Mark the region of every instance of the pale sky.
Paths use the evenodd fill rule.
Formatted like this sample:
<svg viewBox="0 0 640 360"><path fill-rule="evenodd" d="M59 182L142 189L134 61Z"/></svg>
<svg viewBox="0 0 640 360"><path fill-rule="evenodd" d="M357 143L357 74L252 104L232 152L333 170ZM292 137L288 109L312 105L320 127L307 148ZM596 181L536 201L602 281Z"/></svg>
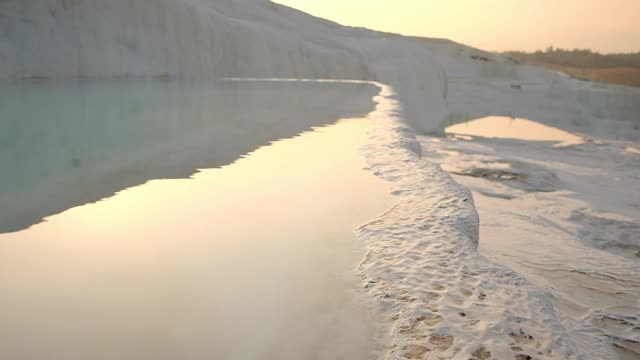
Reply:
<svg viewBox="0 0 640 360"><path fill-rule="evenodd" d="M378 30L421 36L445 38L488 50L528 50L543 49L550 45L567 48L589 48L603 52L640 52L640 0L275 0L275 1L345 25L360 26Z"/></svg>

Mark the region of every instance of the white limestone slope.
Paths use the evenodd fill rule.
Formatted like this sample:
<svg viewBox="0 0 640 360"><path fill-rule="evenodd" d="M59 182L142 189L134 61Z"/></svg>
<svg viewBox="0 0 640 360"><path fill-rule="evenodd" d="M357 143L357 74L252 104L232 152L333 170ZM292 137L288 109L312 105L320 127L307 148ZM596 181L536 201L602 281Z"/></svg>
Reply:
<svg viewBox="0 0 640 360"><path fill-rule="evenodd" d="M260 77L356 79L377 80L394 84L412 106L408 112L418 118L428 113L439 120L445 117L446 110L443 97L444 81L440 72L433 66L429 50L420 44L402 40L387 41L382 35L366 30L346 28L267 1L256 0L57 0L0 0L0 79L49 78L178 77L183 78Z"/></svg>
<svg viewBox="0 0 640 360"><path fill-rule="evenodd" d="M0 8L0 79L160 77L201 78L226 77L271 77L375 80L394 86L404 105L406 117L414 129L421 132L440 131L446 124L488 114L503 114L534 118L555 125L563 121L582 128L584 132L602 132L611 127L611 120L633 120L640 124L640 91L573 80L553 72L516 64L512 61L445 40L407 38L361 29L344 27L265 0L1 0ZM616 123L618 134L627 134L628 123Z"/></svg>

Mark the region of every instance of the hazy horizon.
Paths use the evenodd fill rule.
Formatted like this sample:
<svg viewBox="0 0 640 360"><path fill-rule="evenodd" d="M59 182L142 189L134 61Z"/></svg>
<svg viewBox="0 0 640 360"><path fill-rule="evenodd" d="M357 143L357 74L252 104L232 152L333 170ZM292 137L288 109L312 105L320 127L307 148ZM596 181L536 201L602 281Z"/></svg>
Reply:
<svg viewBox="0 0 640 360"><path fill-rule="evenodd" d="M448 39L468 45L491 51L504 51L513 50L532 51L545 49L549 46L571 49L586 48L605 53L640 52L640 0L613 0L604 5L599 1L567 0L560 2L552 0L487 0L480 2L469 0L450 2L431 0L404 0L393 3L382 0L351 0L347 2L336 0L276 0L276 2L349 26L360 26L372 29L409 35Z"/></svg>

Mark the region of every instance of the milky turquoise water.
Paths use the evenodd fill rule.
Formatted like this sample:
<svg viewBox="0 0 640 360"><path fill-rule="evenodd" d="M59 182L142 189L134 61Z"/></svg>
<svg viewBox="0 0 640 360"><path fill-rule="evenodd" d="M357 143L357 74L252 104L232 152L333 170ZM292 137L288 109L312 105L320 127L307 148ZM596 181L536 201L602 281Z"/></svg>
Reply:
<svg viewBox="0 0 640 360"><path fill-rule="evenodd" d="M0 180L0 233L22 230L50 215L58 213L70 207L93 202L128 187L138 185L153 178L183 178L193 174L197 169L221 166L270 141L292 136L313 126L332 123L342 117L358 116L369 112L376 89L363 85L307 83L229 82L202 83L158 81L105 81L101 82L56 82L0 84L0 165L2 169Z"/></svg>

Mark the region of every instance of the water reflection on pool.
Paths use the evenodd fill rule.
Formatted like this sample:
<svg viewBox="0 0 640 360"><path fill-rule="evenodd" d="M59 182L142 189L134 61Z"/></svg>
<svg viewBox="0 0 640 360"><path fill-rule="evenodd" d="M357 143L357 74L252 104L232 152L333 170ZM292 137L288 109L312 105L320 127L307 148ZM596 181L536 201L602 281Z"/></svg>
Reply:
<svg viewBox="0 0 640 360"><path fill-rule="evenodd" d="M188 177L200 168L210 168L228 164L241 155L280 138L292 136L313 126L333 123L339 118L361 116L369 112L373 105L371 98L378 90L368 85L284 82L241 82L111 81L0 84L0 164L2 171L0 178L0 233L18 231L68 208L99 200L125 188L141 184L150 179Z"/></svg>
<svg viewBox="0 0 640 360"><path fill-rule="evenodd" d="M377 313L360 294L360 284L353 270L363 255L363 248L354 237L352 230L391 206L387 185L367 171L358 149L367 142L368 121L354 118L263 147L222 168L201 171L189 179L155 180L119 192L111 198L67 210L23 231L0 235L0 358L7 359L271 359L363 359L377 349L374 339L381 334ZM232 148L244 139L225 133L216 137L215 149Z"/></svg>
<svg viewBox="0 0 640 360"><path fill-rule="evenodd" d="M461 135L466 135L490 138L498 138L513 139L535 141L547 141L558 142L564 145L578 144L584 141L582 138L569 132L526 119L495 116L491 116L451 126L446 129L446 133Z"/></svg>

